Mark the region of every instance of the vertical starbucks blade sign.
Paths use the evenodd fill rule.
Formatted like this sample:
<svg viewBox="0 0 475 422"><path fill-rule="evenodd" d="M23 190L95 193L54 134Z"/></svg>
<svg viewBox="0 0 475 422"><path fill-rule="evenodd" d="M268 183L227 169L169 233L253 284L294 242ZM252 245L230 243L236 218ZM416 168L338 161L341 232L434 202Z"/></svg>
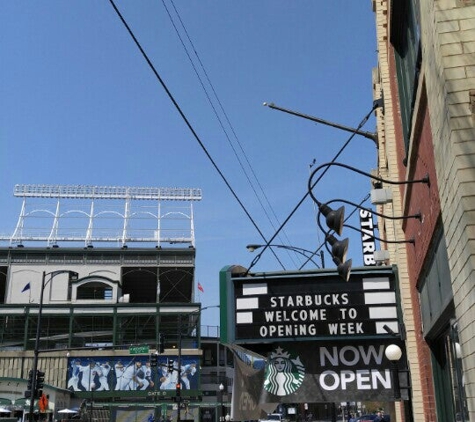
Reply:
<svg viewBox="0 0 475 422"><path fill-rule="evenodd" d="M350 397L356 401L393 400L394 396L390 362L385 358L384 349L391 343L397 343L397 341L380 340L376 342L361 340L353 344L346 342L302 342L274 344L268 354L264 369L249 374L249 367L245 373L237 364L236 383L240 388L234 404L242 413L238 419L242 420L259 418L259 411L272 411L278 403L336 402L345 401ZM254 411L247 414L247 408ZM243 401L248 405L243 407Z"/></svg>

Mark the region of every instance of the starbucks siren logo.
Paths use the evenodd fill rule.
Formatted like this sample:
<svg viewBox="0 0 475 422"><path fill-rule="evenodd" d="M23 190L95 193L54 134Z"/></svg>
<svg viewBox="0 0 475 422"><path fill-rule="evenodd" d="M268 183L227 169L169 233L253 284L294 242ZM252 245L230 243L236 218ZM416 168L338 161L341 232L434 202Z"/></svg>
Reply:
<svg viewBox="0 0 475 422"><path fill-rule="evenodd" d="M279 347L273 352L272 352L267 363L265 372L264 389L270 393L279 396L285 396L293 393L302 385L305 374L305 369L298 356L293 358L289 353Z"/></svg>

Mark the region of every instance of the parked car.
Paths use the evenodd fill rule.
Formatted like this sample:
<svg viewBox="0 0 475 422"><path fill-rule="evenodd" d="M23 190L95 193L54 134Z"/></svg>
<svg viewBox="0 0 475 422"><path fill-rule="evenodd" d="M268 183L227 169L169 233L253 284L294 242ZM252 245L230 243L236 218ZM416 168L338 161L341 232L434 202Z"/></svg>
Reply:
<svg viewBox="0 0 475 422"><path fill-rule="evenodd" d="M286 420L283 416L283 415L276 413L272 413L274 414L268 414L266 418L264 419L260 419L260 422L286 422Z"/></svg>
<svg viewBox="0 0 475 422"><path fill-rule="evenodd" d="M366 414L368 415L363 415L353 420L356 422L371 422L377 420L378 416L377 414ZM386 415L383 415L383 421L386 422L390 422L390 417L388 414L384 414Z"/></svg>
<svg viewBox="0 0 475 422"><path fill-rule="evenodd" d="M355 419L355 422L370 422L375 420L378 416L375 414L366 414L368 415L363 415Z"/></svg>

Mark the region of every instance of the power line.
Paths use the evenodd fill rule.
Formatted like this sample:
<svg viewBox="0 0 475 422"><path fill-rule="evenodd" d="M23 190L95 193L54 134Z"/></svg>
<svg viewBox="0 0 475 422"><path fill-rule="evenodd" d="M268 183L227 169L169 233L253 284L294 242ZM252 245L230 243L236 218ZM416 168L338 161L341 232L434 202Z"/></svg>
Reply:
<svg viewBox="0 0 475 422"><path fill-rule="evenodd" d="M255 228L263 240L267 243L267 241L264 235L228 181L213 159L184 113L161 77L129 26L115 4L113 0L109 0L110 3L136 45L140 52L152 71L176 109L207 157L225 184ZM273 254L282 267L285 268L275 253Z"/></svg>
<svg viewBox="0 0 475 422"><path fill-rule="evenodd" d="M302 198L297 204L282 224L275 234L271 237L267 243L260 252L253 260L247 269L247 273L256 265L262 255L269 246L273 241L279 232L290 219L309 195L310 195L309 189ZM335 162L358 132L364 125L368 120L371 115L378 106L377 104L373 104L371 111L362 119L360 123L334 157L331 162ZM330 167L328 165L320 175L312 186L312 189L319 182L326 173Z"/></svg>
<svg viewBox="0 0 475 422"><path fill-rule="evenodd" d="M262 195L276 222L280 224L279 220L255 172L224 107L213 84L183 21L175 5L173 0L170 1L179 22L195 56L222 114L242 154L238 154L220 116L191 56L176 24L166 4L165 0L161 0L165 9L186 54L205 94L211 107L240 166L270 224L275 231L277 228L262 201L260 195ZM259 194L240 157L244 157L246 163L255 181L260 192ZM291 242L284 231L284 235L289 243ZM291 251L287 251L289 255Z"/></svg>

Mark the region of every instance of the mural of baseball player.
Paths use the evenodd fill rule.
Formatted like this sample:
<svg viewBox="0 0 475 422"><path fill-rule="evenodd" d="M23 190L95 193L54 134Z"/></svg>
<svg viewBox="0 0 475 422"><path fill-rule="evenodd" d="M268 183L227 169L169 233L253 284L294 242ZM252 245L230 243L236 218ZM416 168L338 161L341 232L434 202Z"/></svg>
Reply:
<svg viewBox="0 0 475 422"><path fill-rule="evenodd" d="M99 386L96 391L108 391L110 390L108 378L111 370L111 366L108 361L104 363L96 363L96 366L99 367L99 374L98 372L99 380Z"/></svg>
<svg viewBox="0 0 475 422"><path fill-rule="evenodd" d="M69 359L67 377L67 388L72 391L83 391L106 392L111 390L118 391L131 391L144 392L156 389L167 390L174 390L180 377L183 389L193 389L198 388L198 376L199 366L195 360L188 357L182 357L180 368L176 357L163 357L157 367L152 368L148 356L136 356L131 359L129 356L116 356L112 357L100 356L93 360L89 357L74 357Z"/></svg>
<svg viewBox="0 0 475 422"><path fill-rule="evenodd" d="M182 386L186 389L190 389L190 378L195 374L197 369L196 366L196 362L193 361L189 363L181 366L181 382Z"/></svg>
<svg viewBox="0 0 475 422"><path fill-rule="evenodd" d="M67 387L70 390L77 391L81 390L79 388L80 377L79 376L79 368L81 365L81 361L79 360L74 360L70 362L69 377Z"/></svg>

